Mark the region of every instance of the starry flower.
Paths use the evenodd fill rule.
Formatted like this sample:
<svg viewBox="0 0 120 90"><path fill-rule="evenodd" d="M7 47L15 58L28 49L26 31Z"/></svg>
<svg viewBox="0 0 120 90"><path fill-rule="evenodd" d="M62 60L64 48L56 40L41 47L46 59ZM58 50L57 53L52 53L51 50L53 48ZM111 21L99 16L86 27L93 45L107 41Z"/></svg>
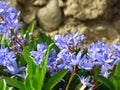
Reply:
<svg viewBox="0 0 120 90"><path fill-rule="evenodd" d="M57 61L57 66L59 70L65 69L69 69L72 73L73 65L79 64L76 62L75 64L74 60L76 60L76 56L75 53L71 53L66 49L64 49L60 51L57 56L56 63Z"/></svg>
<svg viewBox="0 0 120 90"><path fill-rule="evenodd" d="M12 30L16 28L18 24L18 17L20 13L21 12L18 12L15 8L11 8L8 2L5 2L2 0L0 2L0 20L1 18L0 23L0 34L2 34L10 32L10 30Z"/></svg>
<svg viewBox="0 0 120 90"><path fill-rule="evenodd" d="M113 45L112 48L114 52L115 57L113 57L117 60L114 61L115 66L120 60L120 43L117 43Z"/></svg>
<svg viewBox="0 0 120 90"><path fill-rule="evenodd" d="M79 61L78 68L80 69L91 70L93 68L94 64L89 60L88 60L86 55L85 54L82 58L82 52L80 51L77 55L77 61Z"/></svg>
<svg viewBox="0 0 120 90"><path fill-rule="evenodd" d="M26 67L22 67L18 68L16 61L16 57L15 59L16 54L12 51L8 51L10 50L7 48L1 47L0 52L0 65L1 65L5 67L4 71L9 73L13 75L23 77L23 75L22 74L18 74Z"/></svg>
<svg viewBox="0 0 120 90"><path fill-rule="evenodd" d="M4 71L16 76L18 76L24 78L24 75L22 74L18 74L22 71L24 71L22 70L26 68L24 67L18 67L17 64L16 60L13 60L11 61L6 64L6 69L4 69Z"/></svg>
<svg viewBox="0 0 120 90"><path fill-rule="evenodd" d="M36 62L36 63L41 65L43 60L44 56L47 46L47 44L45 43L41 43L43 44L37 44L37 51L32 51L30 52L31 54L34 58Z"/></svg>
<svg viewBox="0 0 120 90"><path fill-rule="evenodd" d="M63 49L67 49L72 52L74 52L75 49L80 45L84 38L84 35L79 35L78 31L77 33L73 34L66 34L65 36L59 35L55 35L54 40L56 45L62 50Z"/></svg>
<svg viewBox="0 0 120 90"><path fill-rule="evenodd" d="M37 64L42 65L43 60L44 56L45 53L47 48L47 44L45 43L40 43L42 44L37 44L37 50L36 51L32 51L30 52ZM47 68L47 72L50 72L51 73L51 77L55 72L57 72L56 64L55 59L56 61L57 54L55 49L51 49L50 53L48 57L48 63Z"/></svg>
<svg viewBox="0 0 120 90"><path fill-rule="evenodd" d="M94 63L95 66L101 66L101 73L104 77L108 78L106 77L109 77L110 71L110 69L111 71L114 65L113 62L116 61L116 56L111 52L112 50L110 46L104 44L102 41L98 41L98 43L94 44L93 42L88 48L87 58L93 63Z"/></svg>
<svg viewBox="0 0 120 90"><path fill-rule="evenodd" d="M77 74L76 75L75 73L76 77L77 75L80 80L82 85L79 90L85 90L86 86L87 87L91 88L95 86L94 84L90 83L90 78L89 77L81 76Z"/></svg>

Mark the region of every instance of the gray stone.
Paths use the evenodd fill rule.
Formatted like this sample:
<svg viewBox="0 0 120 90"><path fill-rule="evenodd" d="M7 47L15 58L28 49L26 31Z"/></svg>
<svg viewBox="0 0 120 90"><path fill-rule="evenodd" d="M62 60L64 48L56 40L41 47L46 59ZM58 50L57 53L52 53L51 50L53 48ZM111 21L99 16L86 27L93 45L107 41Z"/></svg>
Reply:
<svg viewBox="0 0 120 90"><path fill-rule="evenodd" d="M33 4L33 5L38 6L42 6L47 4L48 0L36 0Z"/></svg>
<svg viewBox="0 0 120 90"><path fill-rule="evenodd" d="M33 1L31 0L17 0L17 3L16 8L21 11L20 18L25 24L29 24L35 20L36 18L36 14L37 8L33 6Z"/></svg>
<svg viewBox="0 0 120 90"><path fill-rule="evenodd" d="M118 0L67 0L66 5L66 9L65 7L64 12L65 16L73 16L73 17L81 20L94 19L95 19L101 16L106 18L110 17L115 13L117 12L112 11L114 8L114 6Z"/></svg>
<svg viewBox="0 0 120 90"><path fill-rule="evenodd" d="M58 5L58 1L56 0L50 0L48 4L47 3L46 7L39 9L37 16L37 19L40 25L43 29L47 31L51 31L59 27L60 24L62 20L62 15L61 10Z"/></svg>

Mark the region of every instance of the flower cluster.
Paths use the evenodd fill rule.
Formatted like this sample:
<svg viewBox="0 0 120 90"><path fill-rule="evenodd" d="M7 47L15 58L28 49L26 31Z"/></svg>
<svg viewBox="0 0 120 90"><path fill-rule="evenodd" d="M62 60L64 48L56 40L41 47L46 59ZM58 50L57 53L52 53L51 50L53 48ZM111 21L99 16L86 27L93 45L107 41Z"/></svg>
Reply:
<svg viewBox="0 0 120 90"><path fill-rule="evenodd" d="M68 34L64 36L64 37L60 35L56 35L54 39L55 44L57 45L60 50L60 51L57 55L55 51L56 50L52 50L52 52L50 54L48 61L47 71L49 71L53 74L52 75L56 72L60 70L67 69L68 69L72 72L73 71L73 67L75 66L79 69L81 69L90 70L94 68L92 67L99 66L101 70L100 74L107 78L108 78L115 64L119 61L120 57L119 55L120 51L120 44L116 44L112 46L105 45L102 41L98 41L95 45L95 42L88 46L88 50L87 54L83 55L82 56L83 52L82 48L79 52L76 52L77 47L79 47L84 38L84 35L79 35L78 32L74 34ZM37 45L37 51L31 51L31 53L37 63L41 65L47 45L42 43Z"/></svg>
<svg viewBox="0 0 120 90"><path fill-rule="evenodd" d="M26 67L18 67L17 64L15 56L16 56L14 52L13 51L9 51L8 48L1 47L0 52L0 65L1 65L5 68L4 71L9 73L15 76L25 77L21 74L18 74Z"/></svg>
<svg viewBox="0 0 120 90"><path fill-rule="evenodd" d="M113 53L113 48L112 50L111 46L105 45L102 41L98 41L98 43L94 44L93 42L88 48L88 54L87 52L88 60L91 61L94 65L95 66L100 66L101 68L101 73L104 77L108 77L110 73L110 70L112 70L114 65L115 65L115 62L119 60L118 59L120 59L120 58L118 58L115 56L117 55Z"/></svg>
<svg viewBox="0 0 120 90"><path fill-rule="evenodd" d="M43 61L44 56L46 51L47 45L46 43L40 43L42 44L37 44L37 51L32 51L30 52L32 56L33 56L35 61L36 61L36 63L41 65ZM51 76L52 75L56 72L57 72L56 67L56 61L55 63L57 53L56 53L55 49L52 49L49 55L48 60L47 71L51 72Z"/></svg>
<svg viewBox="0 0 120 90"><path fill-rule="evenodd" d="M0 34L2 34L10 32L10 30L12 30L16 28L18 24L18 17L20 13L18 12L17 11L15 8L10 8L10 6L8 2L4 2L3 0L0 0Z"/></svg>

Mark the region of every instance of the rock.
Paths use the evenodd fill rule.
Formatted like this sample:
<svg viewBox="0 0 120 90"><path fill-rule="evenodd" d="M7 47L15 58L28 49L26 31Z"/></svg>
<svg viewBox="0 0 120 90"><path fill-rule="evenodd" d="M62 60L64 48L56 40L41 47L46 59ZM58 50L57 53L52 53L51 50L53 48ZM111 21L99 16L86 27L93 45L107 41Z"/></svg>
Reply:
<svg viewBox="0 0 120 90"><path fill-rule="evenodd" d="M10 6L13 7L15 7L17 3L16 4L16 0L5 0L3 1L10 2Z"/></svg>
<svg viewBox="0 0 120 90"><path fill-rule="evenodd" d="M47 4L48 0L38 0L34 1L34 4L32 5L38 6L42 6Z"/></svg>
<svg viewBox="0 0 120 90"><path fill-rule="evenodd" d="M59 7L65 7L65 3L61 0L58 0Z"/></svg>
<svg viewBox="0 0 120 90"><path fill-rule="evenodd" d="M40 9L37 14L37 19L40 25L44 30L49 31L53 31L53 30L58 28L62 20L62 13L60 7L58 5L58 1L56 0L50 0L48 4L47 3L46 7Z"/></svg>
<svg viewBox="0 0 120 90"><path fill-rule="evenodd" d="M27 1L29 0L17 0L17 4L16 8L21 11L20 17L20 21L21 19L25 24L29 24L35 20L36 18L36 14L37 8L33 6L33 1L31 0Z"/></svg>
<svg viewBox="0 0 120 90"><path fill-rule="evenodd" d="M117 18L113 21L113 26L114 24L115 29L117 29L117 30L120 34L120 18L119 17Z"/></svg>
<svg viewBox="0 0 120 90"><path fill-rule="evenodd" d="M98 40L102 40L104 42L108 44L113 44L117 41L120 41L119 34L117 30L112 26L114 25L105 21L99 21L97 22L98 23L94 22L91 24L87 25L88 29L88 31L87 29L84 33L86 37L86 41L85 39L86 43L90 43L89 44L93 42L97 42Z"/></svg>
<svg viewBox="0 0 120 90"><path fill-rule="evenodd" d="M64 12L65 16L73 16L73 17L81 20L94 19L99 18L97 17L102 16L106 18L110 17L115 13L111 10L114 9L115 6L114 6L118 0L67 0L66 5L66 9L65 7Z"/></svg>

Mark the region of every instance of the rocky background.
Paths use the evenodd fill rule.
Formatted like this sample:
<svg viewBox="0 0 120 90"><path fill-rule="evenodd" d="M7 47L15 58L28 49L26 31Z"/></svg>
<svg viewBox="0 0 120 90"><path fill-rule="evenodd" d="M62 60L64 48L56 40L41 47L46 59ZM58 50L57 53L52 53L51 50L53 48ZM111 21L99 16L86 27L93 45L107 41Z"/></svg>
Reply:
<svg viewBox="0 0 120 90"><path fill-rule="evenodd" d="M21 20L27 25L34 21L36 28L35 34L36 36L37 28L41 28L42 31L49 35L53 36L56 34L63 34L63 35L69 32L70 33L74 33L77 31L81 32L80 33L85 35L85 39L84 43L87 44L88 44L94 41L101 40L108 44L112 44L118 42L120 42L120 0L5 0L11 2L11 6L16 7L19 11L20 9L21 13L20 20Z"/></svg>

